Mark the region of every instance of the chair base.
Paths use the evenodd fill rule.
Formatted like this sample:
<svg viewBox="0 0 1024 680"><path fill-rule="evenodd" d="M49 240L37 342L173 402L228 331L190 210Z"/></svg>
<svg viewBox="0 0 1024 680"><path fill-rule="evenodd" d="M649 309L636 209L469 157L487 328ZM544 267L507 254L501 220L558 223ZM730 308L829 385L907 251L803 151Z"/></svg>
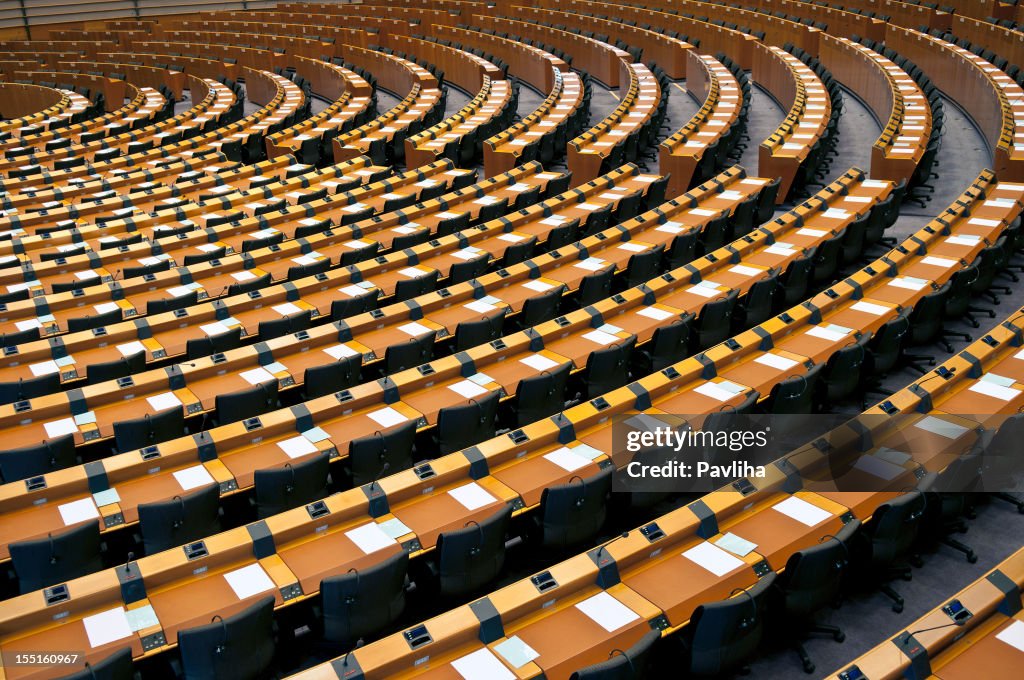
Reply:
<svg viewBox="0 0 1024 680"><path fill-rule="evenodd" d="M803 671L808 674L814 673L816 667L806 650L803 643L807 636L811 633L819 633L831 635L837 643L841 643L845 641L845 633L837 626L822 624L815 624L807 627L805 637L793 643L793 648L799 656L802 663Z"/></svg>

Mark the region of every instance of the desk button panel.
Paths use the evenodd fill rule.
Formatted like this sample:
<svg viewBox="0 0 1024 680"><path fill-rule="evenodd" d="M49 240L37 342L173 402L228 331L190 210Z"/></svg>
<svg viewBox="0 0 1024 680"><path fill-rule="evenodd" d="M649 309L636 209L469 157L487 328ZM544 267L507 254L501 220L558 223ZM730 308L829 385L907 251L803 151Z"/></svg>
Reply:
<svg viewBox="0 0 1024 680"><path fill-rule="evenodd" d="M167 645L165 634L161 631L147 636L142 637L141 642L144 651L149 651Z"/></svg>
<svg viewBox="0 0 1024 680"><path fill-rule="evenodd" d="M280 589L281 594L284 601L295 599L303 595L302 589L300 583L294 583Z"/></svg>
<svg viewBox="0 0 1024 680"><path fill-rule="evenodd" d="M104 522L105 528L111 528L117 526L125 524L123 513L120 512L112 515L108 515L104 517Z"/></svg>

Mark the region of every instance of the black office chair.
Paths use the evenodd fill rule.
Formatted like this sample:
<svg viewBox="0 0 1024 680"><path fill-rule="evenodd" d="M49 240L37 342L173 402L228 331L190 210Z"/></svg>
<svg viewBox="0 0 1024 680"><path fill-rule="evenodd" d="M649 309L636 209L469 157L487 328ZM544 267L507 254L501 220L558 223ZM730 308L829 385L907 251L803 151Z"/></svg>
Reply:
<svg viewBox="0 0 1024 680"><path fill-rule="evenodd" d="M418 338L414 338L398 344L388 346L385 352L384 363L384 373L393 374L403 370L421 365L430 361L433 357L436 331L433 331Z"/></svg>
<svg viewBox="0 0 1024 680"><path fill-rule="evenodd" d="M776 304L776 311L782 311L798 304L807 298L810 287L810 278L813 265L813 254L801 256L794 260L789 265L779 276L779 283Z"/></svg>
<svg viewBox="0 0 1024 680"><path fill-rule="evenodd" d="M146 364L146 352L143 350L128 356L123 356L119 359L107 362L93 363L87 366L87 381L90 385L131 375L145 370Z"/></svg>
<svg viewBox="0 0 1024 680"><path fill-rule="evenodd" d="M733 311L731 323L731 333L736 334L764 322L773 315L774 303L778 285L778 274L771 271L766 277L754 282L738 302Z"/></svg>
<svg viewBox="0 0 1024 680"><path fill-rule="evenodd" d="M313 502L326 496L329 477L329 455L325 453L311 455L298 462L290 462L278 468L256 470L254 474L255 499L258 517L262 519L293 508Z"/></svg>
<svg viewBox="0 0 1024 680"><path fill-rule="evenodd" d="M908 559L912 563L918 560L911 552L926 508L926 494L913 490L888 501L877 508L858 536L851 553L855 558L857 568L855 572L864 575L876 584L880 591L893 601L892 610L898 613L903 611L904 600L888 583L897 576L909 581L912 577L911 570L905 564Z"/></svg>
<svg viewBox="0 0 1024 680"><path fill-rule="evenodd" d="M691 674L705 676L722 676L743 668L756 652L763 636L768 594L776 579L775 572L770 572L747 590L742 590L725 600L701 605L694 612L690 620L690 631L682 641L689 653L688 667Z"/></svg>
<svg viewBox="0 0 1024 680"><path fill-rule="evenodd" d="M631 336L614 344L595 351L588 356L586 366L578 389L580 394L586 399L591 399L623 386L628 382L630 377L629 370L632 356L636 343L636 335Z"/></svg>
<svg viewBox="0 0 1024 680"><path fill-rule="evenodd" d="M77 460L73 435L64 435L59 437L47 439L39 444L0 452L0 478L6 483L46 474L52 471L73 466Z"/></svg>
<svg viewBox="0 0 1024 680"><path fill-rule="evenodd" d="M161 298L150 300L147 303L146 312L149 316L185 308L197 304L198 300L198 292L193 290L186 294L177 297Z"/></svg>
<svg viewBox="0 0 1024 680"><path fill-rule="evenodd" d="M211 356L218 353L222 353L241 346L241 339L242 327L237 327L215 335L191 339L186 341L186 357L190 360Z"/></svg>
<svg viewBox="0 0 1024 680"><path fill-rule="evenodd" d="M89 520L59 533L50 533L47 538L35 539L9 544L9 552L14 570L19 582L19 590L22 594L35 591L98 571L103 567L101 556L102 546L98 520Z"/></svg>
<svg viewBox="0 0 1024 680"><path fill-rule="evenodd" d="M610 651L608 660L577 670L570 676L570 680L640 680L649 676L646 672L651 649L660 638L658 631L649 631L625 652L617 648Z"/></svg>
<svg viewBox="0 0 1024 680"><path fill-rule="evenodd" d="M865 332L859 338L835 352L830 356L821 374L823 403L833 404L860 391L865 378L871 373L872 356L867 348L871 336L871 332Z"/></svg>
<svg viewBox="0 0 1024 680"><path fill-rule="evenodd" d="M405 589L408 567L408 553L400 551L386 559L362 570L350 569L346 574L321 580L320 589L322 599L323 639L349 649L356 646L361 639L380 632L397 620L404 610L406 602Z"/></svg>
<svg viewBox="0 0 1024 680"><path fill-rule="evenodd" d="M536 375L521 379L517 386L515 398L515 410L511 419L516 427L522 427L528 424L562 411L565 406L565 392L572 366L571 363L564 363Z"/></svg>
<svg viewBox="0 0 1024 680"><path fill-rule="evenodd" d="M16 382L6 382L0 383L0 405L14 403L20 401L33 399L60 391L60 373L55 373L39 376L28 380L20 379Z"/></svg>
<svg viewBox="0 0 1024 680"><path fill-rule="evenodd" d="M263 320L258 323L258 336L261 341L296 333L309 328L312 322L312 310L303 310L301 312L280 318Z"/></svg>
<svg viewBox="0 0 1024 680"><path fill-rule="evenodd" d="M349 445L348 462L353 486L361 486L379 479L386 472L396 472L411 468L413 463L413 453L417 424L415 420L409 420L391 428L363 437L352 440Z"/></svg>
<svg viewBox="0 0 1024 680"><path fill-rule="evenodd" d="M230 284L227 291L228 297L232 296L244 294L267 287L271 284L272 277L269 273L248 280ZM262 244L262 241L247 241L243 243L243 252L245 252L245 247L250 244L255 243ZM249 249L256 249L252 245ZM278 235L283 238L283 233ZM276 240L280 241L280 238Z"/></svg>
<svg viewBox="0 0 1024 680"><path fill-rule="evenodd" d="M628 262L623 280L623 288L630 288L646 282L659 274L659 266L664 254L665 249L663 243L645 252L632 255Z"/></svg>
<svg viewBox="0 0 1024 680"><path fill-rule="evenodd" d="M239 680L252 680L266 676L273 663L275 650L273 614L274 597L264 597L240 612L227 618L215 616L210 624L184 630L178 633L178 642L181 658L182 674L185 680L217 680L228 677Z"/></svg>
<svg viewBox="0 0 1024 680"><path fill-rule="evenodd" d="M951 284L948 280L943 286L923 296L917 303L910 314L910 332L904 339L904 347L912 346L919 347L931 344L942 335L944 324L944 310L951 291ZM914 354L904 351L902 358L906 363L908 367L923 375L928 372L926 366L934 366L936 362L935 356L931 354Z"/></svg>
<svg viewBox="0 0 1024 680"><path fill-rule="evenodd" d="M789 414L814 413L816 408L821 401L819 390L823 364L817 364L809 369L804 373L798 373L786 378L774 385L762 408L765 413L774 414Z"/></svg>
<svg viewBox="0 0 1024 680"><path fill-rule="evenodd" d="M463 321L458 324L454 335L455 351L462 351L494 340L502 336L507 309L506 308L497 313L484 318L471 321Z"/></svg>
<svg viewBox="0 0 1024 680"><path fill-rule="evenodd" d="M71 333L98 328L104 327L118 323L123 320L123 313L121 309L116 309L105 313L82 317L76 317L67 319L68 332ZM38 335L38 329L35 329Z"/></svg>
<svg viewBox="0 0 1024 680"><path fill-rule="evenodd" d="M693 330L690 336L691 346L691 353L695 353L725 341L729 337L734 309L738 298L738 291L733 289L720 298L706 303L695 320Z"/></svg>
<svg viewBox="0 0 1024 680"><path fill-rule="evenodd" d="M525 300L518 320L521 329L531 328L557 316L562 294L565 289L564 285L553 288L539 295L531 297Z"/></svg>
<svg viewBox="0 0 1024 680"><path fill-rule="evenodd" d="M687 313L683 317L672 321L669 325L656 328L650 341L636 352L638 368L636 375L646 375L663 369L685 358L688 354L689 339L691 334L694 315Z"/></svg>
<svg viewBox="0 0 1024 680"><path fill-rule="evenodd" d="M310 367L304 370L303 389L304 398L308 400L340 391L360 384L362 355L352 355L327 364Z"/></svg>
<svg viewBox="0 0 1024 680"><path fill-rule="evenodd" d="M776 580L776 597L774 611L780 612L779 629L788 638L801 659L805 673L814 673L815 667L804 647L803 642L812 633L828 633L838 642L842 642L846 637L838 627L813 623L813 615L828 605L837 605L841 595L850 561L850 542L860 527L860 522L853 518L835 535L822 537L817 545L798 551L790 556L782 573Z"/></svg>
<svg viewBox="0 0 1024 680"><path fill-rule="evenodd" d="M241 391L228 394L217 394L215 401L216 420L217 424L224 424L238 421L260 415L279 408L278 389L278 380L271 380Z"/></svg>
<svg viewBox="0 0 1024 680"><path fill-rule="evenodd" d="M115 422L113 427L116 451L121 453L139 449L183 436L186 432L184 414L182 407L174 407L152 414L146 414L140 418Z"/></svg>
<svg viewBox="0 0 1024 680"><path fill-rule="evenodd" d="M484 395L471 399L469 403L440 409L437 416L436 436L440 454L445 455L459 450L493 437L495 432L495 422L500 395L499 391L491 391Z"/></svg>
<svg viewBox="0 0 1024 680"><path fill-rule="evenodd" d="M393 302L398 302L405 301L435 290L440 276L440 271L434 270L426 274L415 278L399 280L396 284L393 298Z"/></svg>
<svg viewBox="0 0 1024 680"><path fill-rule="evenodd" d="M87 661L83 670L67 675L61 676L59 680L132 680L135 676L133 668L131 647L124 647L94 664Z"/></svg>
<svg viewBox="0 0 1024 680"><path fill-rule="evenodd" d="M605 269L588 275L582 278L576 295L578 305L583 306L593 304L610 296L615 269L614 265L608 265Z"/></svg>
<svg viewBox="0 0 1024 680"><path fill-rule="evenodd" d="M469 521L463 529L440 533L436 545L438 574L440 582L440 591L443 596L465 596L476 591L500 574L505 561L505 536L512 512L512 506L505 504L481 522Z"/></svg>
<svg viewBox="0 0 1024 680"><path fill-rule="evenodd" d="M220 497L219 484L213 483L198 489L175 496L170 500L151 503L143 503L138 506L139 527L142 545L146 555L151 555L216 533L221 530L219 505Z"/></svg>
<svg viewBox="0 0 1024 680"><path fill-rule="evenodd" d="M545 549L563 551L595 538L606 520L608 500L611 492L612 474L613 469L610 465L585 480L575 475L568 483L545 488L541 497L541 509L539 521L541 532L541 543Z"/></svg>

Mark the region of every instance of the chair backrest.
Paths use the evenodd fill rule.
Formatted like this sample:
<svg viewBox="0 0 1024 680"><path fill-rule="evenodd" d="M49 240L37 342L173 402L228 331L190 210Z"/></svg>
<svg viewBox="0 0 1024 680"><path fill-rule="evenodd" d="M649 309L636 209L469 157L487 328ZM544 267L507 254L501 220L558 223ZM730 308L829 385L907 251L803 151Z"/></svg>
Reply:
<svg viewBox="0 0 1024 680"><path fill-rule="evenodd" d="M655 329L651 339L649 353L650 361L649 372L659 371L681 360L687 356L690 336L694 318L693 314L687 314L682 318L677 319L667 326L661 326Z"/></svg>
<svg viewBox="0 0 1024 680"><path fill-rule="evenodd" d="M153 414L146 414L140 418L116 422L113 427L115 440L115 447L118 452L128 452L185 435L184 411L179 405Z"/></svg>
<svg viewBox="0 0 1024 680"><path fill-rule="evenodd" d="M278 468L256 470L254 474L254 484L258 517L264 518L326 497L329 471L329 454L320 452L300 461L288 463Z"/></svg>
<svg viewBox="0 0 1024 680"><path fill-rule="evenodd" d="M216 395L215 406L217 416L217 421L222 424L242 420L268 412L278 407L278 385L277 380L271 380L254 386L248 389L233 393Z"/></svg>
<svg viewBox="0 0 1024 680"><path fill-rule="evenodd" d="M507 311L507 307L498 313L481 319L461 322L457 325L455 333L455 351L465 350L501 337Z"/></svg>
<svg viewBox="0 0 1024 680"><path fill-rule="evenodd" d="M273 597L264 597L235 615L225 618L216 617L212 623L178 632L178 639L183 675L186 680L215 680L228 677L240 680L249 680L262 676L273 662L275 646L273 639Z"/></svg>
<svg viewBox="0 0 1024 680"><path fill-rule="evenodd" d="M267 340L273 338L295 333L301 330L305 330L310 327L312 320L312 315L311 310L303 310L301 312L280 318L263 320L258 323L258 333L260 340Z"/></svg>
<svg viewBox="0 0 1024 680"><path fill-rule="evenodd" d="M331 301L331 319L335 321L343 319L361 313L377 309L379 297L379 290L366 290L364 293L350 298L337 298Z"/></svg>
<svg viewBox="0 0 1024 680"><path fill-rule="evenodd" d="M773 387L769 396L767 409L770 413L781 414L790 414L811 413L815 404L823 364L817 364L803 373L799 373L784 379Z"/></svg>
<svg viewBox="0 0 1024 680"><path fill-rule="evenodd" d="M788 308L797 304L807 298L810 281L811 271L813 267L813 253L799 257L791 262L785 271L780 274L779 278L781 295L779 301L782 307Z"/></svg>
<svg viewBox="0 0 1024 680"><path fill-rule="evenodd" d="M28 540L9 544L9 552L14 570L18 578L20 593L27 593L58 584L102 569L100 532L98 520L91 520L57 533L51 533L45 538Z"/></svg>
<svg viewBox="0 0 1024 680"><path fill-rule="evenodd" d="M577 545L596 536L606 520L608 498L611 491L612 467L607 467L585 480L575 475L568 483L545 488L541 497L542 540L544 547L562 550Z"/></svg>
<svg viewBox="0 0 1024 680"><path fill-rule="evenodd" d="M402 550L388 558L362 570L351 569L345 574L324 579L320 586L323 613L324 639L350 649L360 638L380 632L397 619L405 608L405 582L408 570L408 554Z"/></svg>
<svg viewBox="0 0 1024 680"><path fill-rule="evenodd" d="M891 564L908 553L917 535L927 502L925 494L915 490L901 495L886 502L876 510L871 519L865 526L871 540L872 552L871 558L874 565L883 566Z"/></svg>
<svg viewBox="0 0 1024 680"><path fill-rule="evenodd" d="M730 333L732 316L738 297L738 291L734 289L729 291L723 298L711 301L704 305L694 324L696 332L692 337L695 344L690 348L695 351L705 349L721 342L728 338Z"/></svg>
<svg viewBox="0 0 1024 680"><path fill-rule="evenodd" d="M307 368L304 373L304 395L307 400L333 393L359 384L360 380L362 356L358 354L343 358L331 363Z"/></svg>
<svg viewBox="0 0 1024 680"><path fill-rule="evenodd" d="M564 408L566 387L572 366L571 363L565 363L533 376L520 380L516 390L516 421L518 426L523 426L559 412Z"/></svg>
<svg viewBox="0 0 1024 680"><path fill-rule="evenodd" d="M436 269L424 275L416 278L399 280L396 284L393 298L395 302L405 301L436 289L437 284L440 274Z"/></svg>
<svg viewBox="0 0 1024 680"><path fill-rule="evenodd" d="M461 595L475 591L500 573L505 561L505 536L513 508L505 503L499 510L479 522L471 521L464 528L439 534L437 541L438 564L440 579L440 590L443 595Z"/></svg>
<svg viewBox="0 0 1024 680"><path fill-rule="evenodd" d="M789 557L784 572L777 582L785 612L792 617L804 619L825 606L835 601L843 584L844 575L850 562L850 542L861 523L855 519L844 525L836 535L824 537L815 545L796 552Z"/></svg>
<svg viewBox="0 0 1024 680"><path fill-rule="evenodd" d="M445 455L490 438L494 436L496 414L500 396L499 391L492 391L471 400L468 404L441 408L437 417L437 438L441 454Z"/></svg>
<svg viewBox="0 0 1024 680"><path fill-rule="evenodd" d="M631 336L614 344L592 352L588 357L585 370L587 399L590 399L623 386L628 382L630 361L636 342L636 335Z"/></svg>
<svg viewBox="0 0 1024 680"><path fill-rule="evenodd" d="M578 301L579 305L584 306L603 300L611 295L611 286L615 270L614 266L609 266L603 270L587 275L581 280L578 291Z"/></svg>
<svg viewBox="0 0 1024 680"><path fill-rule="evenodd" d="M349 445L348 459L354 487L374 481L386 472L394 473L412 467L414 445L417 426L416 420L409 420L391 428L352 440Z"/></svg>
<svg viewBox="0 0 1024 680"><path fill-rule="evenodd" d="M664 253L664 244L659 245L645 252L632 255L627 264L625 276L625 287L631 287L636 286L653 278L658 274L660 262Z"/></svg>
<svg viewBox="0 0 1024 680"><path fill-rule="evenodd" d="M528 298L524 303L520 314L519 323L522 328L530 328L556 316L565 286L561 286L552 289L540 295Z"/></svg>
<svg viewBox="0 0 1024 680"><path fill-rule="evenodd" d="M937 290L930 292L919 300L910 314L910 336L907 341L913 345L921 345L930 343L943 331L945 319L944 309L951 290L950 281Z"/></svg>
<svg viewBox="0 0 1024 680"><path fill-rule="evenodd" d="M769 573L763 577L752 587L728 599L699 606L691 617L692 632L690 670L693 674L710 675L722 675L743 666L757 650L763 635L766 595L776 578L775 573Z"/></svg>
<svg viewBox="0 0 1024 680"><path fill-rule="evenodd" d="M611 650L608 660L577 670L570 676L570 680L638 680L648 676L645 672L651 649L660 636L659 632L651 630L643 636L631 647L625 651L618 649Z"/></svg>
<svg viewBox="0 0 1024 680"><path fill-rule="evenodd" d="M87 368L87 382L93 384L131 375L144 370L146 363L146 352L143 350L113 361L89 364Z"/></svg>
<svg viewBox="0 0 1024 680"><path fill-rule="evenodd" d="M825 390L824 396L828 403L833 403L854 393L860 385L871 359L867 346L871 337L871 332L865 332L856 341L844 346L830 356L822 373Z"/></svg>
<svg viewBox="0 0 1024 680"><path fill-rule="evenodd" d="M48 439L36 445L0 452L0 479L7 483L32 477L74 465L76 460L75 448L73 435L64 435L59 437Z"/></svg>
<svg viewBox="0 0 1024 680"><path fill-rule="evenodd" d="M241 346L241 327L237 327L215 335L191 339L186 342L186 358L193 359L210 356L214 354L224 352Z"/></svg>
<svg viewBox="0 0 1024 680"><path fill-rule="evenodd" d="M216 533L220 530L219 511L219 484L213 483L188 493L177 495L170 500L151 503L143 503L138 506L139 525L146 554L150 555Z"/></svg>
<svg viewBox="0 0 1024 680"><path fill-rule="evenodd" d="M763 322L772 316L778 283L778 275L773 272L764 278L754 282L736 306L733 316L733 330L738 332Z"/></svg>
<svg viewBox="0 0 1024 680"><path fill-rule="evenodd" d="M42 375L28 380L20 379L15 382L6 382L0 383L0 404L9 404L24 400L29 400L60 391L60 374L55 372L46 375Z"/></svg>
<svg viewBox="0 0 1024 680"><path fill-rule="evenodd" d="M384 364L386 373L391 374L418 366L431 360L433 356L436 331L424 335L418 338L413 338L405 342L388 346L385 352Z"/></svg>
<svg viewBox="0 0 1024 680"><path fill-rule="evenodd" d="M165 298L152 299L147 302L147 315L153 315L183 308L197 304L198 299L198 295L197 291L191 291L188 293L180 296ZM185 265L189 264L186 255L186 260Z"/></svg>
<svg viewBox="0 0 1024 680"><path fill-rule="evenodd" d="M59 680L133 680L134 674L132 660L132 647L124 647L94 664L87 662L83 670L64 676Z"/></svg>
<svg viewBox="0 0 1024 680"><path fill-rule="evenodd" d="M116 309L111 311L99 314L89 316L69 318L67 321L68 329L71 333L103 327L120 322L123 318L123 313L121 309ZM39 329L35 329L37 333Z"/></svg>

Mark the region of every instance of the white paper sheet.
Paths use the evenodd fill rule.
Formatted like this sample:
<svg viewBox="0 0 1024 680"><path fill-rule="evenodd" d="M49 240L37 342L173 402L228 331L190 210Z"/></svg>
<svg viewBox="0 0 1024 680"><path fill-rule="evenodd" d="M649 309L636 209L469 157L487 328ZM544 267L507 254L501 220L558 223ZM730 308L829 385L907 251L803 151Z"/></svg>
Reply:
<svg viewBox="0 0 1024 680"><path fill-rule="evenodd" d="M256 563L224 574L224 577L238 598L242 600L252 596L275 588L275 584L260 564Z"/></svg>
<svg viewBox="0 0 1024 680"><path fill-rule="evenodd" d="M730 552L740 557L747 555L757 547L757 544L736 535L729 531L714 542L717 546Z"/></svg>
<svg viewBox="0 0 1024 680"><path fill-rule="evenodd" d="M372 522L355 529L345 532L345 535L365 553L370 554L394 545L396 540L382 530L378 524Z"/></svg>
<svg viewBox="0 0 1024 680"><path fill-rule="evenodd" d="M289 457L293 459L314 453L318 451L317 447L308 439L303 436L299 436L277 442L278 447Z"/></svg>
<svg viewBox="0 0 1024 680"><path fill-rule="evenodd" d="M812 527L824 522L832 516L829 512L814 505L796 496L790 496L790 497L774 505L773 509L807 526Z"/></svg>
<svg viewBox="0 0 1024 680"><path fill-rule="evenodd" d="M698 393L716 400L720 402L724 402L735 396L735 393L722 387L718 383L708 382L704 383L693 390Z"/></svg>
<svg viewBox="0 0 1024 680"><path fill-rule="evenodd" d="M455 488L448 491L451 496L468 510L472 511L497 501L497 499L476 482L472 482Z"/></svg>
<svg viewBox="0 0 1024 680"><path fill-rule="evenodd" d="M373 420L383 427L390 427L409 420L402 413L391 407L386 407L366 414Z"/></svg>
<svg viewBox="0 0 1024 680"><path fill-rule="evenodd" d="M915 423L915 427L951 439L956 439L963 435L967 430L967 428L955 423L933 416L926 416Z"/></svg>
<svg viewBox="0 0 1024 680"><path fill-rule="evenodd" d="M516 676L504 666L489 648L484 647L456 660L452 661L451 665L456 671L461 676L466 680L515 680Z"/></svg>
<svg viewBox="0 0 1024 680"><path fill-rule="evenodd" d="M339 360L356 355L356 351L343 344L339 344L331 347L325 348L323 351L336 360Z"/></svg>
<svg viewBox="0 0 1024 680"><path fill-rule="evenodd" d="M412 337L417 337L425 335L431 332L431 329L424 325L417 322L411 322L398 327L398 330Z"/></svg>
<svg viewBox="0 0 1024 680"><path fill-rule="evenodd" d="M582 338L599 345L606 346L622 341L622 339L599 329L596 329L582 335Z"/></svg>
<svg viewBox="0 0 1024 680"><path fill-rule="evenodd" d="M846 333L839 332L820 326L813 326L806 331L806 335L819 338L833 342L839 341L846 337Z"/></svg>
<svg viewBox="0 0 1024 680"><path fill-rule="evenodd" d="M891 462L872 455L861 455L853 465L854 469L884 480L890 481L907 471L903 466L897 465Z"/></svg>
<svg viewBox="0 0 1024 680"><path fill-rule="evenodd" d="M664 320L674 315L673 312L651 306L653 307L645 307L637 311L638 315L660 321Z"/></svg>
<svg viewBox="0 0 1024 680"><path fill-rule="evenodd" d="M48 437L55 437L73 433L79 431L73 418L67 418L49 422L43 425Z"/></svg>
<svg viewBox="0 0 1024 680"><path fill-rule="evenodd" d="M534 354L518 360L522 363L539 372L551 369L559 365L557 362L540 354Z"/></svg>
<svg viewBox="0 0 1024 680"><path fill-rule="evenodd" d="M997 639L1015 648L1020 651L1024 652L1024 621L1016 620L996 635Z"/></svg>
<svg viewBox="0 0 1024 680"><path fill-rule="evenodd" d="M608 632L612 632L641 617L605 591L601 592L576 604L575 607L603 628Z"/></svg>
<svg viewBox="0 0 1024 680"><path fill-rule="evenodd" d="M517 636L513 635L500 643L494 646L494 651L513 667L518 669L539 657L539 653L534 650L530 647Z"/></svg>
<svg viewBox="0 0 1024 680"><path fill-rule="evenodd" d="M591 459L578 455L574 450L567 447L561 447L542 456L552 463L560 467L568 472L573 472L585 466L591 462Z"/></svg>
<svg viewBox="0 0 1024 680"><path fill-rule="evenodd" d="M277 379L268 371L262 367L261 367L239 373L240 377L251 385L256 385L267 382L275 381Z"/></svg>
<svg viewBox="0 0 1024 680"><path fill-rule="evenodd" d="M476 397L486 393L489 391L472 381L467 379L449 385L448 389L468 399Z"/></svg>
<svg viewBox="0 0 1024 680"><path fill-rule="evenodd" d="M132 632L123 607L118 607L82 619L91 648L95 648L132 636Z"/></svg>
<svg viewBox="0 0 1024 680"><path fill-rule="evenodd" d="M122 356L127 357L131 356L140 352L144 352L147 350L141 341L133 341L128 343L117 345L117 349Z"/></svg>
<svg viewBox="0 0 1024 680"><path fill-rule="evenodd" d="M147 401L154 410L159 411L182 406L181 400L172 392L161 393L147 398Z"/></svg>
<svg viewBox="0 0 1024 680"><path fill-rule="evenodd" d="M790 369L799 363L795 360L768 352L757 357L754 362L784 371Z"/></svg>
<svg viewBox="0 0 1024 680"><path fill-rule="evenodd" d="M985 380L979 380L973 384L968 388L970 391L986 395L1004 401L1009 401L1017 397L1022 392L1015 388L1002 386Z"/></svg>
<svg viewBox="0 0 1024 680"><path fill-rule="evenodd" d="M185 492L186 491L211 484L215 481L206 468L201 464L173 472L173 476Z"/></svg>
<svg viewBox="0 0 1024 680"><path fill-rule="evenodd" d="M57 506L63 522L67 526L89 520L99 518L99 513L92 497L82 499Z"/></svg>
<svg viewBox="0 0 1024 680"><path fill-rule="evenodd" d="M868 302L862 300L855 303L851 306L852 310L861 312L877 316L887 313L890 308L885 306Z"/></svg>
<svg viewBox="0 0 1024 680"><path fill-rule="evenodd" d="M682 553L683 557L695 563L701 567L719 577L744 566L744 562L725 550L709 542L705 541Z"/></svg>

